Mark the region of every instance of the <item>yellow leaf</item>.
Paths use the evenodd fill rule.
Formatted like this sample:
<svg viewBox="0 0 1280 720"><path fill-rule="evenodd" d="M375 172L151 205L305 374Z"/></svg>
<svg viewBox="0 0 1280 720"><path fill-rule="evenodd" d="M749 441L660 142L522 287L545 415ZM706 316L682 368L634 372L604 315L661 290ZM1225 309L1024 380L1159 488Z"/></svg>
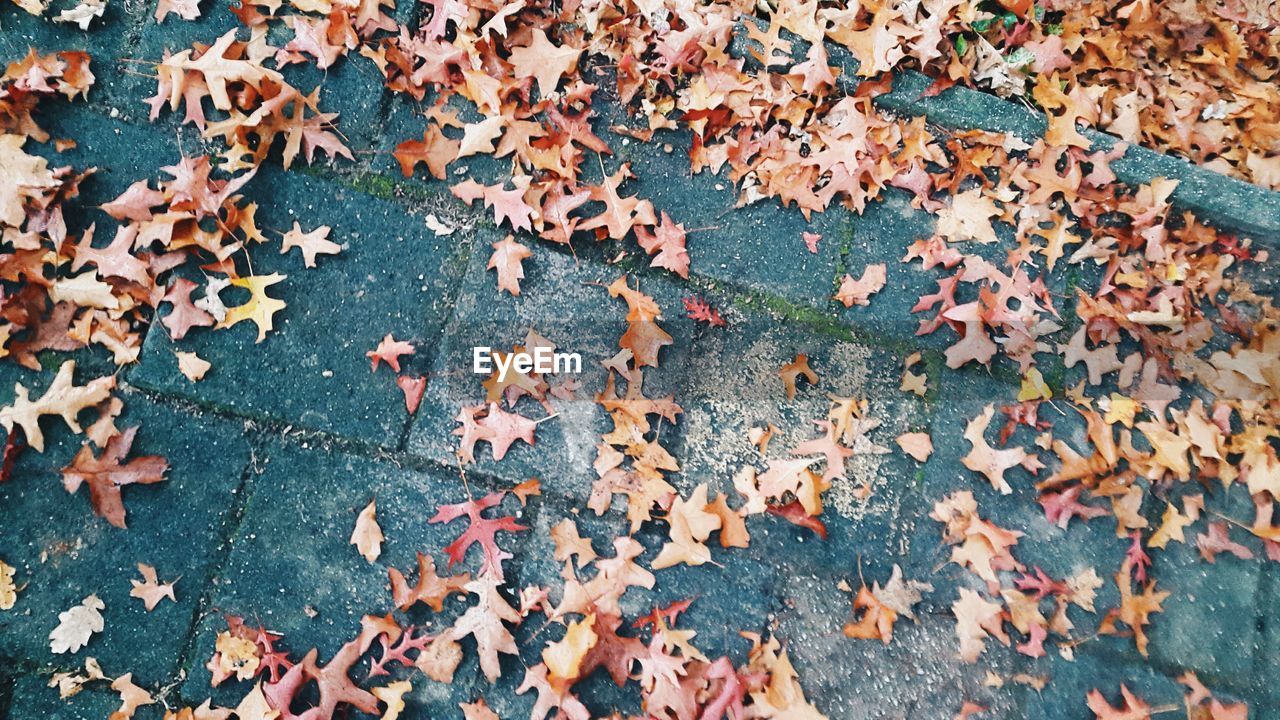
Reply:
<svg viewBox="0 0 1280 720"><path fill-rule="evenodd" d="M15 569L2 561L0 561L0 610L8 610L12 609L16 602L17 594L17 590L14 579Z"/></svg>
<svg viewBox="0 0 1280 720"><path fill-rule="evenodd" d="M272 315L286 307L286 302L266 296L266 288L283 281L287 276L274 273L266 276L250 276L231 280L232 285L249 290L251 297L245 304L229 309L218 328L229 328L245 320L253 320L258 327L258 336L256 342L264 341L267 332L273 330Z"/></svg>
<svg viewBox="0 0 1280 720"><path fill-rule="evenodd" d="M1171 502L1167 506L1162 518L1162 523L1158 530L1150 537L1147 543L1148 547L1163 548L1172 540L1179 542L1185 542L1183 529L1192 523L1192 519L1180 513Z"/></svg>
<svg viewBox="0 0 1280 720"><path fill-rule="evenodd" d="M1046 384L1042 375L1038 369L1030 368L1023 377L1020 391L1016 398L1020 402L1036 400L1047 400L1052 398L1052 391Z"/></svg>
<svg viewBox="0 0 1280 720"><path fill-rule="evenodd" d="M387 706L380 720L397 720L405 707L404 695L413 689L409 680L403 680L391 683L384 687L373 688L372 693Z"/></svg>
<svg viewBox="0 0 1280 720"><path fill-rule="evenodd" d="M542 657L549 671L549 677L553 683L564 683L566 686L579 677L582 659L596 644L598 637L592 629L595 623L595 616L592 612L582 620L571 623L565 635L560 641L551 643L543 650Z"/></svg>
<svg viewBox="0 0 1280 720"><path fill-rule="evenodd" d="M1140 406L1137 402L1126 396L1116 393L1111 393L1108 400L1108 405L1104 420L1108 425L1119 422L1128 427L1132 427L1135 415Z"/></svg>

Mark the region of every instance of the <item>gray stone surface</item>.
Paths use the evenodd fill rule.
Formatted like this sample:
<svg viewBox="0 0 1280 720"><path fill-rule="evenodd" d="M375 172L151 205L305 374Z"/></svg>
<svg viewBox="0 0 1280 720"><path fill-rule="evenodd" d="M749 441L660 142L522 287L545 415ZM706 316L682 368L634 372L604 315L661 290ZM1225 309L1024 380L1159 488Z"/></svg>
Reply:
<svg viewBox="0 0 1280 720"><path fill-rule="evenodd" d="M60 470L80 448L79 439L49 421L45 431L51 443L44 454L24 452L11 482L0 485L0 503L5 509L3 559L17 569L18 583L25 586L13 611L0 614L0 655L63 669L81 665L85 656L98 657L107 673L134 672L136 683L159 683L173 676L206 581L221 558L221 538L239 500L240 482L252 452L240 424L187 409L156 404L135 392L123 395L126 410L116 422L120 429L140 425L133 454L161 454L170 460L167 482L122 490L130 530L119 530L92 513L86 488L71 496L62 488ZM49 652L48 635L58 624L58 615L93 593L104 602L105 629L78 654L54 656ZM177 603L165 601L148 614L140 600L130 598L130 578L140 578L135 566L139 562L153 565L162 581L181 577L176 586Z"/></svg>
<svg viewBox="0 0 1280 720"><path fill-rule="evenodd" d="M290 304L275 316L276 330L258 345L256 327L249 321L226 331L195 330L175 346L162 324L151 325L140 364L130 377L137 385L239 413L309 429L322 430L388 448L397 447L408 416L394 374L385 365L371 373L367 355L388 332L419 348L410 368L429 360L435 340L450 316L463 248L434 236L417 216L406 214L401 207L316 178L267 169L255 180L260 188L271 188L258 210L258 224L271 240L252 255L253 271L261 276L278 271L288 279L267 291ZM278 255L279 236L297 220L305 232L325 224L332 228L330 239L346 247L338 256L318 256L316 269L305 269L298 250ZM192 383L178 372L174 349L195 352L215 363L202 382ZM234 289L223 296L229 305L244 301L233 296Z"/></svg>

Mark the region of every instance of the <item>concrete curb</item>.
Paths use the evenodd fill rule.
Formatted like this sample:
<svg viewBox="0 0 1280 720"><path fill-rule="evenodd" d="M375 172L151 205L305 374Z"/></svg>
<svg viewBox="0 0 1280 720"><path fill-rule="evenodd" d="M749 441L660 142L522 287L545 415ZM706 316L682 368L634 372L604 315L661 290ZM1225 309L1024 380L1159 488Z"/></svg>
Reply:
<svg viewBox="0 0 1280 720"><path fill-rule="evenodd" d="M1118 180L1132 186L1148 183L1157 178L1175 179L1180 183L1170 198L1176 206L1194 213L1203 221L1271 247L1280 247L1280 192L1273 191L1205 169L1179 158L1131 143L1123 156L1110 164ZM892 91L873 97L873 103L881 109L901 115L922 116L935 125L956 130L976 129L1009 133L1031 143L1043 136L1047 125L1043 115L1027 107L971 88L953 87L933 97L921 97L933 79L916 71L895 72ZM861 81L856 75L859 63L846 48L826 42L829 63L842 69L836 84L841 92L852 93ZM731 50L735 56L756 63L749 51L760 46L750 39L742 22L737 24ZM1121 140L1109 134L1086 128L1080 130L1096 149L1108 150ZM808 51L808 42L789 34L798 63ZM744 21L754 23L767 30L767 20L747 17Z"/></svg>

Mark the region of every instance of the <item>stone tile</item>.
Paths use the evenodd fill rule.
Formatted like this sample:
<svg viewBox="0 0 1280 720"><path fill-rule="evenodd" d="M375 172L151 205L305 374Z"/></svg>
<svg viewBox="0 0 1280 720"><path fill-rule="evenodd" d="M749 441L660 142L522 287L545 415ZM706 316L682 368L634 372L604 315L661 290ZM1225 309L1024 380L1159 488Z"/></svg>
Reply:
<svg viewBox="0 0 1280 720"><path fill-rule="evenodd" d="M197 604L219 559L224 527L239 500L238 491L251 449L238 424L195 412L156 404L135 393L125 393L125 414L116 421L119 428L141 425L132 455L157 454L167 457L171 466L165 483L124 490L129 530L120 530L93 515L85 489L71 497L61 487L60 471L78 450L81 440L48 421L46 431L50 444L44 455L24 452L10 482L0 486L0 499L7 511L0 554L17 570L18 583L27 585L13 610L0 615L0 654L63 668L80 664L84 655L98 657L107 673L134 672L138 683L157 683L171 676L181 655ZM104 601L105 630L77 655L51 655L46 637L58 623L58 615L94 592ZM176 586L177 603L163 602L149 613L129 593L137 562L153 565L162 580L181 577Z"/></svg>
<svg viewBox="0 0 1280 720"><path fill-rule="evenodd" d="M261 200L257 222L272 240L263 247L250 249L253 272L262 275L278 272L289 278L269 291L289 304L275 316L276 330L258 345L256 328L250 321L223 332L197 329L175 346L160 323L153 324L144 345L141 363L130 379L138 385L248 415L335 434L386 447L396 447L408 416L393 373L385 366L371 374L366 354L389 332L419 348L406 373L429 360L432 344L451 313L452 298L463 251L457 240L437 238L403 208L320 179L264 168L254 187L272 189L272 196ZM329 239L346 246L340 255L318 257L316 269L305 270L300 253L278 254L278 236L297 220L307 231L324 224L333 228ZM215 364L204 380L194 385L178 372L173 350L193 351ZM223 298L231 306L243 300L226 293Z"/></svg>
<svg viewBox="0 0 1280 720"><path fill-rule="evenodd" d="M687 150L691 141L684 131L656 136L654 144L643 144L610 135L610 144L616 155L608 166L610 170L626 160L637 177L624 185L622 190L650 200L657 211L664 211L690 231L687 242L693 273L818 308L828 308L842 249L849 236L849 214L841 210L815 214L807 221L797 208L780 208L775 200L769 199L735 209L737 199L732 183L725 177L706 172L691 176ZM822 234L817 254L809 253L801 236L804 231ZM601 108L604 117L597 123L599 135L620 111L610 104ZM673 146L672 152L664 152L663 142Z"/></svg>
<svg viewBox="0 0 1280 720"><path fill-rule="evenodd" d="M65 214L69 235L77 236L91 223L96 225L97 244L103 245L113 237L117 223L97 207L116 198L137 180L149 180L154 188L156 180L169 178L160 168L178 163L184 145L190 151L187 139L179 140L172 133L160 132L155 128L107 116L99 109L77 103L57 103L42 107L40 116L43 127L54 137L75 138L78 142L76 147L60 153L56 152L51 143L43 145L28 141L25 150L47 157L51 167L69 166L82 171L92 167L97 170L80 185L80 195L66 204Z"/></svg>
<svg viewBox="0 0 1280 720"><path fill-rule="evenodd" d="M371 61L352 52L326 70L316 69L310 56L307 63L277 67L273 59L265 61L266 68L279 70L288 82L305 94L320 86L320 108L323 113L339 113L336 123L346 144L353 150L383 149L381 141L384 94L382 77ZM208 8L197 20L183 21L171 14L161 25L149 16L142 24L135 55L152 63L160 63L166 50L173 54L191 47L196 42L210 44L228 31L236 29L238 39L247 39L249 34L226 4ZM132 119L146 123L150 108L141 102L156 93L155 73L148 71L152 77L132 76L127 99L119 110ZM272 22L268 37L270 43L283 48L293 37L292 31L280 22ZM170 111L165 107L157 121L165 134L171 134L171 128L179 125L185 114L185 110ZM223 116L205 101L206 115L212 121ZM403 4L402 13L410 12L412 4ZM299 158L295 163L305 166L305 159ZM279 161L278 149L272 157Z"/></svg>
<svg viewBox="0 0 1280 720"><path fill-rule="evenodd" d="M216 702L232 702L249 689L246 684L229 683L211 691L205 662L212 656L216 634L226 628L224 614L237 615L286 635L281 644L297 659L311 647L318 648L322 663L359 632L361 617L393 610L387 575L388 567L401 568L412 582L416 577L416 552L432 553L442 574L448 561L440 550L464 530L464 523L427 524L437 505L464 501L468 494L457 475L446 471L416 471L346 453L322 444L284 440L269 445L255 466L254 490L233 540L225 568L216 581L207 614L199 622L189 656L188 677L182 688L183 697L197 701L212 694ZM442 686L417 676L418 698L435 710L463 699L478 670L473 646L466 646L466 656L452 687ZM348 543L358 513L376 497L377 519L385 536L380 559L371 565ZM421 607L397 615L405 622L438 628L451 623L467 603L450 599L442 616L434 616ZM474 549L464 569L476 571L479 551ZM514 551L519 547L508 537L498 541ZM516 504L509 500L505 509L512 513ZM364 680L359 668L351 677Z"/></svg>
<svg viewBox="0 0 1280 720"><path fill-rule="evenodd" d="M537 474L547 485L579 492L584 499L594 475L595 445L611 426L605 412L594 402L595 395L604 389L606 373L599 362L619 352L618 340L626 330L627 307L621 298L611 298L605 287L626 273L622 270L576 260L538 244L530 247L535 255L523 263L526 275L519 298L497 290L495 273L485 269L496 234L477 229L476 241L450 325L436 351L427 393L409 436L407 451L441 463L456 466L457 439L452 434L460 408L485 401L484 376L472 373L473 347L485 346L508 351L534 329L557 345L560 351L581 354L582 373L573 378L581 385L572 400L551 399L551 407L558 416L539 425L534 446L516 442L502 461L494 461L488 444L478 443L474 471L518 481ZM638 282L641 291L654 297L664 312L661 326L674 337L674 344L661 350L659 368L646 368L644 390L650 398L676 392L689 373L693 322L681 318L681 288L661 277L645 277ZM546 409L526 396L507 409L535 419L548 416ZM660 429L664 439L679 431L679 423ZM636 287L634 275L628 281Z"/></svg>
<svg viewBox="0 0 1280 720"><path fill-rule="evenodd" d="M830 717L866 717L902 719L951 720L966 699L991 707L995 717L1017 717L1014 703L981 685L987 670L1006 671L1004 659L984 658L983 664L963 665L956 656L954 621L949 615L918 613L919 623L900 617L890 646L877 641L845 638L842 627L851 616L851 596L830 586L827 579L808 573L791 579L785 589L784 609L778 615L776 633L785 644L809 700Z"/></svg>
<svg viewBox="0 0 1280 720"><path fill-rule="evenodd" d="M821 435L811 421L827 419L831 395L858 397L869 401L868 415L884 423L867 436L875 443L892 449L890 455L857 454L847 462L848 481L837 482L828 495L838 515L853 518L867 512L866 504L854 499L854 489L866 483L877 491L868 507L884 507L882 501L901 487L900 476L912 476L916 463L904 457L893 440L925 418L926 401L899 390L903 357L895 352L858 343L788 319L780 319L761 312L740 310L745 317L735 319L729 330L702 332L696 340L693 352L697 365L685 394L676 398L686 410L682 453L686 483L707 481L714 488L731 489L734 474L748 463L763 469L768 459L784 459L797 444ZM806 354L820 381L815 386L799 380L795 400L787 401L779 370L799 354ZM748 438L749 429L773 423L778 430L771 441L765 459L761 459Z"/></svg>

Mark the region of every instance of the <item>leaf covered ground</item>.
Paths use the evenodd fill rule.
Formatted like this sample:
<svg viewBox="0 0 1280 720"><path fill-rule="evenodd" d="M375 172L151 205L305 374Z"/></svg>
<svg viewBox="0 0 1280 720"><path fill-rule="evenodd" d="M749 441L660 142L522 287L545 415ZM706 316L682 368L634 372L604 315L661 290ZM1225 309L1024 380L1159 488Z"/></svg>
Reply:
<svg viewBox="0 0 1280 720"><path fill-rule="evenodd" d="M1171 712L1203 720L1267 716L1276 698L1226 670L1234 652L1274 671L1269 646L1214 650L1193 669L1160 652L1158 629L1175 606L1209 630L1251 623L1196 598L1248 593L1211 587L1217 572L1266 574L1280 558L1280 338L1268 238L1230 232L1249 218L1198 217L1179 198L1179 176L1121 183L1112 168L1143 145L1221 175L1221 192L1280 188L1280 32L1275 2L921 0L864 4L545 0L275 0L232 5L164 0L142 10L91 0L50 8L36 0L12 0L0 18L69 26L9 58L0 83L0 357L20 378L0 411L6 436L0 482L16 513L0 527L0 632L41 635L3 640L0 656L36 678L69 717L87 696L110 697L109 718L328 720L340 717L733 718L1030 716L1139 720ZM220 539L190 527L189 554L217 553L223 586L241 557L379 578L338 616L324 614L338 581L264 572L244 582L279 592L341 640L310 635L259 597L227 595L132 545L201 502L217 508ZM938 124L877 106L913 70L928 76L927 98L965 85L1044 115L1042 139ZM19 530L18 499L37 496L132 553L122 571L77 575L74 600L51 609L44 580L83 549L83 538L41 544L37 560L4 562L37 542ZM149 175L92 163L107 134L67 132L59 113L109 91L110 117L135 114L177 136ZM293 186L328 168L351 187L367 187L370 156L396 167L395 196L413 207L414 237L387 237L358 215L375 207L307 193L285 222L263 220ZM127 406L169 403L196 418L204 411L279 431L246 447L242 485L225 492L193 481L240 446L177 442L183 421L138 423ZM362 453L397 470L288 474L278 495L236 496L286 463L276 441L334 457ZM137 648L176 630L148 622L193 599L165 680L102 637L127 621ZM886 702L851 703L812 655L862 644ZM752 281L772 260L741 261L733 232L751 235L781 267L830 260L835 273L786 273L782 286L819 288L799 305ZM492 309L493 373L470 374L470 343L436 341L424 317L446 329ZM758 571L800 592L758 618L744 595L722 594ZM95 56L94 33L113 33L120 12L158 57ZM339 110L409 107L393 141L361 144L374 124ZM585 374L513 366L517 354L584 349ZM418 286L378 296L345 262L369 262ZM904 707L914 667L966 679ZM308 380L337 386L316 403L287 371L328 361L332 350L343 359ZM1065 666L1086 667L1088 690L1040 705ZM405 505L401 461L430 472L429 502ZM1131 658L1172 682L1161 686L1112 670L1094 652ZM840 575L811 585L813 544L842 559ZM403 424L349 437L326 431L394 412ZM307 326L325 350L271 365ZM875 221L895 229L856 247L839 229ZM441 541L406 554L397 537L409 523ZM742 221L763 208L800 217L801 228ZM699 177L720 191L714 216L695 210ZM791 614L819 632L791 639L775 616ZM440 293L431 282L464 274L472 295ZM27 695L8 689L0 708L25 718ZM896 547L882 541L875 516L893 516ZM928 227L891 248L914 212ZM107 181L121 189L93 205L81 197ZM1067 537L1102 550L1052 552ZM170 382L195 403L156 399ZM71 447L50 475L30 468ZM163 362L171 382L140 372ZM983 390L946 395L977 377ZM335 311L366 303L359 321ZM902 640L936 626L929 643ZM212 642L184 642L199 627Z"/></svg>

